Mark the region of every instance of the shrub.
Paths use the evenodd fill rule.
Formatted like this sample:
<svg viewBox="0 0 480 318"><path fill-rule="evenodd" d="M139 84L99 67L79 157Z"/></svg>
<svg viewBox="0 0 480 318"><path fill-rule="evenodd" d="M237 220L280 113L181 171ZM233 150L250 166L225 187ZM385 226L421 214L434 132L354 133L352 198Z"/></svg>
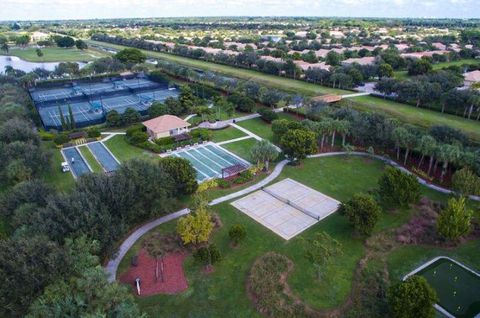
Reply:
<svg viewBox="0 0 480 318"><path fill-rule="evenodd" d="M220 261L221 259L221 255L220 251L215 244L211 244L200 248L194 252L193 256L196 261L203 264L204 265L212 265Z"/></svg>
<svg viewBox="0 0 480 318"><path fill-rule="evenodd" d="M350 223L354 228L356 232L362 235L369 236L372 232L375 225L378 221L380 217L381 209L377 203L372 196L364 194L355 194L352 199L342 204L341 209L341 214L346 215Z"/></svg>
<svg viewBox="0 0 480 318"><path fill-rule="evenodd" d="M433 306L437 300L437 296L435 291L428 283L426 279L420 276L412 276L403 281L391 286L388 293L388 300L390 312L392 318L405 318L414 317L431 318L435 317L435 310Z"/></svg>
<svg viewBox="0 0 480 318"><path fill-rule="evenodd" d="M155 139L155 143L160 146L164 146L171 145L175 142L174 138L169 136L170 137L167 137Z"/></svg>
<svg viewBox="0 0 480 318"><path fill-rule="evenodd" d="M101 136L101 132L100 132L99 128L95 127L92 127L87 130L87 136L90 138L97 138Z"/></svg>
<svg viewBox="0 0 480 318"><path fill-rule="evenodd" d="M196 138L201 140L206 141L210 140L212 137L212 133L209 129L203 128L199 128L190 131L190 135L192 138Z"/></svg>
<svg viewBox="0 0 480 318"><path fill-rule="evenodd" d="M386 167L385 171L379 181L379 193L382 200L386 203L398 206L407 206L418 201L420 196L420 186L415 176L405 173L394 167Z"/></svg>
<svg viewBox="0 0 480 318"><path fill-rule="evenodd" d="M203 192L209 189L214 188L218 186L218 181L222 179L212 179L205 181L198 185L197 192Z"/></svg>
<svg viewBox="0 0 480 318"><path fill-rule="evenodd" d="M232 103L235 107L235 109L244 112L251 112L255 109L256 105L254 100L246 96L238 94L231 94L227 99L228 102Z"/></svg>
<svg viewBox="0 0 480 318"><path fill-rule="evenodd" d="M49 132L43 131L45 130L40 130L39 133L40 138L44 141L48 141L55 140L53 139L57 136L54 134Z"/></svg>
<svg viewBox="0 0 480 318"><path fill-rule="evenodd" d="M452 178L452 188L460 194L465 195L480 195L480 177L476 175L473 171L468 168L464 168L455 172Z"/></svg>
<svg viewBox="0 0 480 318"><path fill-rule="evenodd" d="M216 181L218 186L223 189L228 188L231 186L230 182L224 179L217 179Z"/></svg>
<svg viewBox="0 0 480 318"><path fill-rule="evenodd" d="M147 142L148 138L148 134L145 132L139 131L135 131L131 136L127 138L129 141L131 143L135 145L137 144L141 144Z"/></svg>
<svg viewBox="0 0 480 318"><path fill-rule="evenodd" d="M53 140L56 145L62 145L67 143L68 141L69 143L69 138L67 134L61 133L55 136Z"/></svg>
<svg viewBox="0 0 480 318"><path fill-rule="evenodd" d="M270 123L274 120L277 120L279 117L277 113L272 110L268 108L262 108L258 110L258 112L261 116L262 119L267 122Z"/></svg>
<svg viewBox="0 0 480 318"><path fill-rule="evenodd" d="M440 235L445 239L455 241L461 237L466 235L470 232L471 228L471 220L474 213L466 207L466 201L464 196L459 198L451 198L448 202L447 206L440 214L437 220L437 230Z"/></svg>
<svg viewBox="0 0 480 318"><path fill-rule="evenodd" d="M233 224L229 231L229 235L230 239L234 245L236 245L241 241L245 239L246 235L246 230L244 225L240 224Z"/></svg>

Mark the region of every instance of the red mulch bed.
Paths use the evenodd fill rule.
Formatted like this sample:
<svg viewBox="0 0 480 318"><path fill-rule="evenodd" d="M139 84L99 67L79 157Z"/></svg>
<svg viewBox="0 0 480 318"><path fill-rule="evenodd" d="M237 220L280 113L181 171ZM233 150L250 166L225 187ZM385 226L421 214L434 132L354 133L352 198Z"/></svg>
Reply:
<svg viewBox="0 0 480 318"><path fill-rule="evenodd" d="M130 285L133 291L137 294L135 282L136 277L141 279L141 296L149 296L157 294L174 294L179 293L187 289L188 285L183 268L183 264L186 254L184 253L175 253L169 254L163 258L164 268L164 282L161 281L160 275L158 281L155 281L155 271L156 263L154 258L150 257L146 251L143 248L138 255L138 266L130 266L129 270L120 276L120 282ZM159 269L161 265L159 260Z"/></svg>

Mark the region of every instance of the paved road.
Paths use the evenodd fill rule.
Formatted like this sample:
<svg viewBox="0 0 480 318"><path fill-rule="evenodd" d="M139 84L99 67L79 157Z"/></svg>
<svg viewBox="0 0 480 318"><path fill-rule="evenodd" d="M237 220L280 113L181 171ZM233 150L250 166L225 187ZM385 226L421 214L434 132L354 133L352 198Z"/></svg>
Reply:
<svg viewBox="0 0 480 318"><path fill-rule="evenodd" d="M152 229L161 224L180 217L189 213L189 209L184 209L174 213L161 217L140 227L131 234L121 245L114 259L110 260L105 268L108 275L108 281L113 282L116 278L116 272L121 261L128 251L140 237ZM280 174L285 166L288 162L288 160L283 160L277 164L271 174L259 182L251 186L237 192L212 200L208 205L212 206L234 199L260 189L261 187L265 186L277 178ZM399 169L406 173L411 174L408 170L391 160L378 155L373 155L361 152L351 152L350 155L370 157L378 159ZM452 191L429 183L421 178L417 176L418 182L427 187L434 190L446 194L454 193ZM317 158L335 156L344 156L349 154L345 152L332 152L330 153L325 153L312 155L307 158ZM480 196L470 196L471 200L480 201Z"/></svg>

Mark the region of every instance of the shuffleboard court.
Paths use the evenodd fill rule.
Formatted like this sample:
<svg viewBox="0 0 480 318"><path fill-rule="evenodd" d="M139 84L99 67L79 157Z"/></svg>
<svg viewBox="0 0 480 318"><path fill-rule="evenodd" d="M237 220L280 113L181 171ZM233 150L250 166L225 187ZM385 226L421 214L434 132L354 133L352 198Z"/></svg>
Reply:
<svg viewBox="0 0 480 318"><path fill-rule="evenodd" d="M405 276L405 279L413 275L419 275L424 277L436 292L438 297L438 302L434 307L446 317L469 318L480 317L480 274L460 263L452 259L445 257L437 257L418 268Z"/></svg>
<svg viewBox="0 0 480 318"><path fill-rule="evenodd" d="M190 162L197 172L197 181L201 182L209 179L222 177L222 171L227 168L237 165L247 168L251 165L249 162L229 152L223 148L210 142L209 144L200 145L172 152L171 155L183 158Z"/></svg>
<svg viewBox="0 0 480 318"><path fill-rule="evenodd" d="M231 203L236 208L283 238L289 240L302 232L322 219L333 213L338 209L340 202L302 184L288 178L255 192Z"/></svg>
<svg viewBox="0 0 480 318"><path fill-rule="evenodd" d="M120 165L119 161L115 158L111 152L107 149L103 143L99 142L94 142L92 143L88 143L87 145L90 150L97 160L103 167L106 172L110 172L114 171L118 169Z"/></svg>
<svg viewBox="0 0 480 318"><path fill-rule="evenodd" d="M83 158L78 150L74 147L69 147L71 148L66 148L62 149L62 152L69 165L72 172L75 177L79 177L84 174L92 172L91 171L91 170L84 159Z"/></svg>

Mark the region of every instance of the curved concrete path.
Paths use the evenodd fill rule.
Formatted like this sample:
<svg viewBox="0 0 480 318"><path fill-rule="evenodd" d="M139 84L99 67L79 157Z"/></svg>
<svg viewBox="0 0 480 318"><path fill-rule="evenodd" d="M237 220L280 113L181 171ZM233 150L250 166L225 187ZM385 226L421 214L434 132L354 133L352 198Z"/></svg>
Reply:
<svg viewBox="0 0 480 318"><path fill-rule="evenodd" d="M110 282L115 281L118 267L121 261L128 251L135 243L142 236L152 229L163 223L167 222L185 215L189 213L190 209L184 209L165 216L145 224L131 233L125 241L120 245L119 250L115 257L109 261L105 268ZM271 174L264 179L257 183L244 189L213 200L208 205L213 206L253 192L268 184L278 177L287 163L287 158L277 164ZM329 153L324 153L308 156L308 158L317 158L335 156L344 156L351 155L369 157L380 160L399 169L408 174L412 173L392 160L378 155L373 155L362 152L331 152ZM446 194L451 194L455 192L429 183L420 177L416 176L419 183L433 190ZM471 200L480 201L480 196L470 196Z"/></svg>

